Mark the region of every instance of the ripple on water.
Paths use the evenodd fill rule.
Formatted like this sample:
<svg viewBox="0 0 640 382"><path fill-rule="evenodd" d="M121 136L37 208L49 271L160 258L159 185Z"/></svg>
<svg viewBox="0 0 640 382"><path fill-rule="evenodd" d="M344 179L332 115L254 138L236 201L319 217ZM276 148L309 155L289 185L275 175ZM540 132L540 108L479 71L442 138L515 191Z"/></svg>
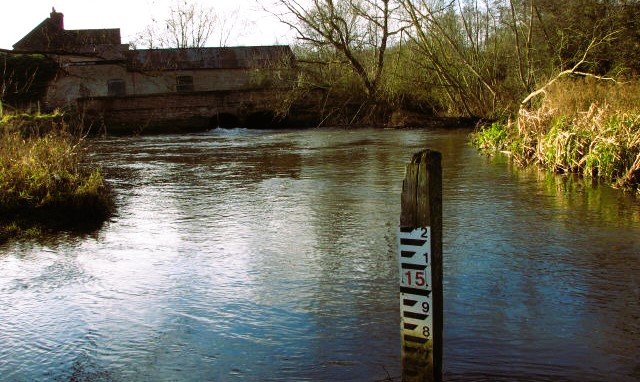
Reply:
<svg viewBox="0 0 640 382"><path fill-rule="evenodd" d="M414 152L427 146L444 152L445 328L445 377L451 381L527 381L637 380L640 349L640 224L640 206L621 199L613 190L584 187L580 193L566 192L569 180L540 178L535 172L510 172L503 163L483 159L466 142L466 131L374 130L251 131L218 129L199 135L118 138L95 142L92 160L102 165L117 193L118 213L97 237L73 238L48 244L12 243L0 259L0 379L39 381L90 380L109 381L150 380L383 380L401 375L395 238L404 165Z"/></svg>

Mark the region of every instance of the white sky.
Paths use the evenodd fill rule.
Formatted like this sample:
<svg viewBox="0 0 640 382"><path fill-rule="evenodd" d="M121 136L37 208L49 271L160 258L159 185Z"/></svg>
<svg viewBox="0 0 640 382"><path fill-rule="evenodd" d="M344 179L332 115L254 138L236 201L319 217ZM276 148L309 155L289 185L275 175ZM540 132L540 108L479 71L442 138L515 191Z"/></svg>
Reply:
<svg viewBox="0 0 640 382"><path fill-rule="evenodd" d="M0 25L0 48L12 50L12 46L45 19L49 17L52 7L64 14L65 29L86 29L121 28L122 43L127 43L134 39L135 34L144 30L154 19L163 20L173 0L0 0L0 7L2 18ZM232 30L238 36L229 41L226 45L257 45L286 44L294 42L292 32L274 16L263 10L258 0L199 0L194 2L213 7L219 14L229 14L234 10L239 9L237 26ZM215 46L218 41L214 35L208 45Z"/></svg>

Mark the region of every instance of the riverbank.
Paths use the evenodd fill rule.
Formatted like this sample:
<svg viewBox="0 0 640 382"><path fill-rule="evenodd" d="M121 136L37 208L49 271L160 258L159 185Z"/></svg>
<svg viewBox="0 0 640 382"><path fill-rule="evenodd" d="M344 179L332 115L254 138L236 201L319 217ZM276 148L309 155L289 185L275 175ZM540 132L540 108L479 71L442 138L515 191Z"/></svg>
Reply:
<svg viewBox="0 0 640 382"><path fill-rule="evenodd" d="M0 242L17 237L38 236L44 232L69 230L83 232L87 232L97 228L110 216L113 208L111 193L102 175L100 168L86 165L86 145L77 128L64 119L63 114L55 113L47 115L4 115L0 121Z"/></svg>
<svg viewBox="0 0 640 382"><path fill-rule="evenodd" d="M612 186L639 194L640 181L640 84L636 82L622 83L604 83L591 80L563 81L550 89L541 105L533 110L521 109L517 115L505 122L495 122L476 131L472 136L473 145L491 156L500 153L507 154L517 164L522 166L535 165L556 173L572 173L604 181Z"/></svg>

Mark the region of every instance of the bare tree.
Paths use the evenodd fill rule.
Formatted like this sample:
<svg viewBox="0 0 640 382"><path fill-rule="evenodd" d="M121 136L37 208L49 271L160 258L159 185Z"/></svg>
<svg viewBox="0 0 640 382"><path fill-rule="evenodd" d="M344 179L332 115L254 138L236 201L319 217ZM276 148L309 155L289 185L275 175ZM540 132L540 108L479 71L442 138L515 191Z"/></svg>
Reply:
<svg viewBox="0 0 640 382"><path fill-rule="evenodd" d="M313 50L333 49L338 58L346 61L362 83L367 98L374 99L379 89L385 63L385 54L391 38L400 33L402 28L398 27L393 18L400 6L395 0L313 0L304 4L295 0L277 0L278 4L285 9L285 13L277 15L281 21L291 27L297 34L297 38Z"/></svg>
<svg viewBox="0 0 640 382"><path fill-rule="evenodd" d="M213 27L217 20L217 17L212 7L205 7L199 4L193 3L189 3L186 1L176 0L170 8L169 18L164 22L168 32L164 36L168 46L169 45L180 48L195 47L201 47L205 46L213 30Z"/></svg>
<svg viewBox="0 0 640 382"><path fill-rule="evenodd" d="M422 63L429 75L435 77L447 96L450 105L462 105L462 112L473 115L491 115L518 110L520 98L527 102L537 95L543 93L548 84L536 90L536 86L543 82L553 83L557 78L572 74L585 75L599 66L598 51L602 52L618 32L611 27L611 6L602 5L595 0L590 1L593 17L581 16L570 22L564 17L557 17L556 2L549 0L400 0L413 27L410 39L423 58ZM567 6L577 7L577 2L567 2Z"/></svg>
<svg viewBox="0 0 640 382"><path fill-rule="evenodd" d="M497 17L491 10L487 0L482 11L477 1L405 0L401 0L414 32L409 34L409 38L424 58L424 66L436 80L445 93L450 105L461 107L466 114L475 114L488 103L491 108L495 107L498 92L496 88L496 74L495 66L500 64L495 58L497 54L493 40Z"/></svg>
<svg viewBox="0 0 640 382"><path fill-rule="evenodd" d="M218 21L218 17L213 8L204 6L198 3L194 3L183 0L174 0L169 9L168 15L166 19L159 23L155 21L146 27L144 31L140 32L133 44L135 46L140 45L147 48L180 48L205 47Z"/></svg>
<svg viewBox="0 0 640 382"><path fill-rule="evenodd" d="M217 40L217 45L223 47L228 46L230 42L240 37L244 37L249 29L251 29L251 23L241 18L241 8L236 8L228 12L222 14L218 14L217 21L214 27L213 35Z"/></svg>

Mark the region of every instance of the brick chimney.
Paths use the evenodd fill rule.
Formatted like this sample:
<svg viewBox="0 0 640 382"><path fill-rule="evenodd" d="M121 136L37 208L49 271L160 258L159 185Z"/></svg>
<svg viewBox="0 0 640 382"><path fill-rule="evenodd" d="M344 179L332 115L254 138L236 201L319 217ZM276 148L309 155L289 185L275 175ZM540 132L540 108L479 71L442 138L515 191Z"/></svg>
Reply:
<svg viewBox="0 0 640 382"><path fill-rule="evenodd" d="M53 25L61 30L64 30L64 16L62 13L56 12L55 8L52 8L52 12L50 14L50 18L52 22Z"/></svg>

